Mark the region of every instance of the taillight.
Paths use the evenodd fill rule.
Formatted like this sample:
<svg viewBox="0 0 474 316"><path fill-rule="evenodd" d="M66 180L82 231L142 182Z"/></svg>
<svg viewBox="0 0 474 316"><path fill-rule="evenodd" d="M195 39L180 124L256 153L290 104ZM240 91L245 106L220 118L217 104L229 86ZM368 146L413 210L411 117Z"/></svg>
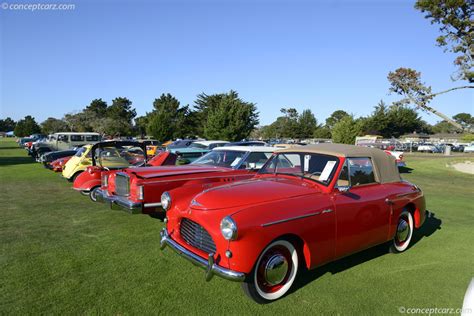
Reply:
<svg viewBox="0 0 474 316"><path fill-rule="evenodd" d="M144 186L140 185L141 186L137 186L137 199L139 200L143 200L144 198Z"/></svg>

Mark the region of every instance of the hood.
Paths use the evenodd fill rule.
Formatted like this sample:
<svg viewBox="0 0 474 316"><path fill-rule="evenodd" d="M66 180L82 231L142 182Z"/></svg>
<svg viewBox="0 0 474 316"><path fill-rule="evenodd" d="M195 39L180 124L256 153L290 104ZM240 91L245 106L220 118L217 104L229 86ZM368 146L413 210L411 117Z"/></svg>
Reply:
<svg viewBox="0 0 474 316"><path fill-rule="evenodd" d="M140 178L145 179L158 178L172 176L186 175L206 173L228 171L228 168L219 167L215 166L199 165L186 165L182 166L168 166L146 167L130 168L126 169L127 173L133 174Z"/></svg>
<svg viewBox="0 0 474 316"><path fill-rule="evenodd" d="M195 209L209 210L216 209L242 207L250 205L255 205L268 202L272 202L321 192L317 186L309 184L299 179L291 179L280 177L273 177L262 179L252 179L218 187L204 191L196 196L191 203L191 207Z"/></svg>

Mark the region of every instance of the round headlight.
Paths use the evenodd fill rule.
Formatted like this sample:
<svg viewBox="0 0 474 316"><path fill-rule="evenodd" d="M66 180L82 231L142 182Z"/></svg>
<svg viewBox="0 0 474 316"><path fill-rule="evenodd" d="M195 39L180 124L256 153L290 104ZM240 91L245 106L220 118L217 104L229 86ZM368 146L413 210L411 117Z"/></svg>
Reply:
<svg viewBox="0 0 474 316"><path fill-rule="evenodd" d="M171 205L171 198L168 192L164 192L161 196L161 204L162 208L166 211L169 210L169 209Z"/></svg>
<svg viewBox="0 0 474 316"><path fill-rule="evenodd" d="M237 237L237 226L234 220L230 217L227 217L223 218L220 224L221 233L226 240L235 240Z"/></svg>

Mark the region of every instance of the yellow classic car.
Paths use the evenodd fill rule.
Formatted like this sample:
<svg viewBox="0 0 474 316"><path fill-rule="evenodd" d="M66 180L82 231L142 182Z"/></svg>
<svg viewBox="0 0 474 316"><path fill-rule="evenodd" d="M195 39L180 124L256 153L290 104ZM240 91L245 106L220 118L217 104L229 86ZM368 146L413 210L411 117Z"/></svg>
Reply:
<svg viewBox="0 0 474 316"><path fill-rule="evenodd" d="M78 175L82 172L86 170L86 168L92 164L92 150L91 152L92 145L86 145L81 148L78 151L65 165L63 169L62 176L72 182L73 182ZM128 166L129 162L125 159L117 149L108 149L100 152L101 163L103 167L114 168L118 168Z"/></svg>

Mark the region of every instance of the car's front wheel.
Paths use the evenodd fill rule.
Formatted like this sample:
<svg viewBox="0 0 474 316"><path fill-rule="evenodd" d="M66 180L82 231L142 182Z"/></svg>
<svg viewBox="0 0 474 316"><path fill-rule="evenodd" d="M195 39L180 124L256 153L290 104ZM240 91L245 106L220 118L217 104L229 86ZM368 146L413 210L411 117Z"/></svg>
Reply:
<svg viewBox="0 0 474 316"><path fill-rule="evenodd" d="M414 223L412 214L409 211L405 210L400 214L397 225L395 235L390 248L391 252L397 253L405 251L409 246L412 238L414 227Z"/></svg>
<svg viewBox="0 0 474 316"><path fill-rule="evenodd" d="M90 190L89 195L90 199L94 202L97 202L97 192L100 187L98 186Z"/></svg>
<svg viewBox="0 0 474 316"><path fill-rule="evenodd" d="M242 287L245 293L256 302L261 304L270 302L278 299L285 295L291 287L294 281L298 271L298 264L299 260L297 251L293 244L286 240L281 239L273 242L265 248L259 257L252 273L248 276L246 281L242 283Z"/></svg>

